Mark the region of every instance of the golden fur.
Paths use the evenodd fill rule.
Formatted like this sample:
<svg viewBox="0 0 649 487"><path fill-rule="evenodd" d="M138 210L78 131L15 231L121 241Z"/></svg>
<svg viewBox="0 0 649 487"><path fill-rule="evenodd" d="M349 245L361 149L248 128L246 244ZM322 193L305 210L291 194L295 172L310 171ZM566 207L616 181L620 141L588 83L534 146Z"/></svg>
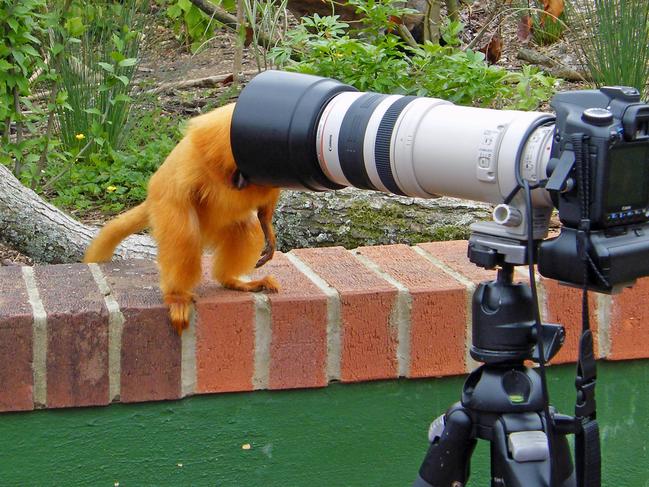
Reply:
<svg viewBox="0 0 649 487"><path fill-rule="evenodd" d="M235 164L230 145L230 126L234 103L199 116L191 120L186 134L149 181L147 198L142 204L122 214L108 223L91 243L85 254L84 262L104 262L110 260L116 246L128 235L150 227L158 246L158 263L160 271L160 284L164 299L169 308L171 321L178 334L188 327L191 307L192 291L201 279L201 258L204 247L214 249L212 276L225 287L245 291L277 291L279 287L273 276L247 282L240 280L240 276L248 274L272 258L275 247L275 236L272 225L272 215L280 193L279 189L249 184L238 189L238 183L243 182Z"/></svg>

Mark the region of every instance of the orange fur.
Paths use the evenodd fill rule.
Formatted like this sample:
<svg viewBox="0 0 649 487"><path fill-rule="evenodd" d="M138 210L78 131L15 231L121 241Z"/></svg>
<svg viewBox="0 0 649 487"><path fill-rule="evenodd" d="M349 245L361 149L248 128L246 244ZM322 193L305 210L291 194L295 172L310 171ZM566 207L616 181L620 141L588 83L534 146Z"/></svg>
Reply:
<svg viewBox="0 0 649 487"><path fill-rule="evenodd" d="M149 227L158 245L158 261L162 292L169 309L172 324L180 336L189 323L193 288L200 282L202 250L207 247L215 251L212 274L224 287L244 291L276 291L280 288L272 276L248 282L241 280L240 276L248 274L272 258L275 247L275 236L272 225L272 215L279 196L279 189L250 184L239 190L233 184L236 167L230 145L230 126L234 103L192 119L186 135L174 149L149 181L147 198L143 203L110 221L91 243L85 254L84 262L102 262L110 260L115 248L126 236Z"/></svg>

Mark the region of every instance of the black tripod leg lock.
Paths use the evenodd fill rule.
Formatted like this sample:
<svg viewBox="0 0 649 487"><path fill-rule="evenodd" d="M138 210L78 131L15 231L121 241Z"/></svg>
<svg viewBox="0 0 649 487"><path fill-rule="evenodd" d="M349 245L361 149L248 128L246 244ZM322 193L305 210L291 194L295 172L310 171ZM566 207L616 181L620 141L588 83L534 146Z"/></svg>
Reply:
<svg viewBox="0 0 649 487"><path fill-rule="evenodd" d="M430 445L424 460L420 468L418 477L412 487L445 487L453 485L465 485L469 475L469 460L476 443L473 433L473 422L469 414L458 402L443 416L434 421L429 431Z"/></svg>

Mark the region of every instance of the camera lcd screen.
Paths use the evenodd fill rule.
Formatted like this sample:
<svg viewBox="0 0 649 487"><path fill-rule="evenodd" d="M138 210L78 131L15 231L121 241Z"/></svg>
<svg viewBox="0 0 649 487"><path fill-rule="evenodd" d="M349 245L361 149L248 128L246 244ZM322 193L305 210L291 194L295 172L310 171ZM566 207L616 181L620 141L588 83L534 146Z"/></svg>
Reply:
<svg viewBox="0 0 649 487"><path fill-rule="evenodd" d="M608 182L605 192L606 210L610 212L619 210L626 207L643 208L649 205L649 148L645 143L632 146L617 147L609 152L608 176Z"/></svg>

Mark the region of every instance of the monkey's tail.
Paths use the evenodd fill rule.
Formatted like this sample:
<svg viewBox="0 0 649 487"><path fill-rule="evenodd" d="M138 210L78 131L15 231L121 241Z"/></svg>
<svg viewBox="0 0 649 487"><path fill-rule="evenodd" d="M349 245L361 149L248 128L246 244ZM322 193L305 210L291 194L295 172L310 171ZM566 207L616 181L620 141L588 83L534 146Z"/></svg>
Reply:
<svg viewBox="0 0 649 487"><path fill-rule="evenodd" d="M106 224L94 239L86 251L84 258L84 263L105 262L110 261L115 249L120 242L130 235L143 230L149 225L146 201L141 204L120 215Z"/></svg>

